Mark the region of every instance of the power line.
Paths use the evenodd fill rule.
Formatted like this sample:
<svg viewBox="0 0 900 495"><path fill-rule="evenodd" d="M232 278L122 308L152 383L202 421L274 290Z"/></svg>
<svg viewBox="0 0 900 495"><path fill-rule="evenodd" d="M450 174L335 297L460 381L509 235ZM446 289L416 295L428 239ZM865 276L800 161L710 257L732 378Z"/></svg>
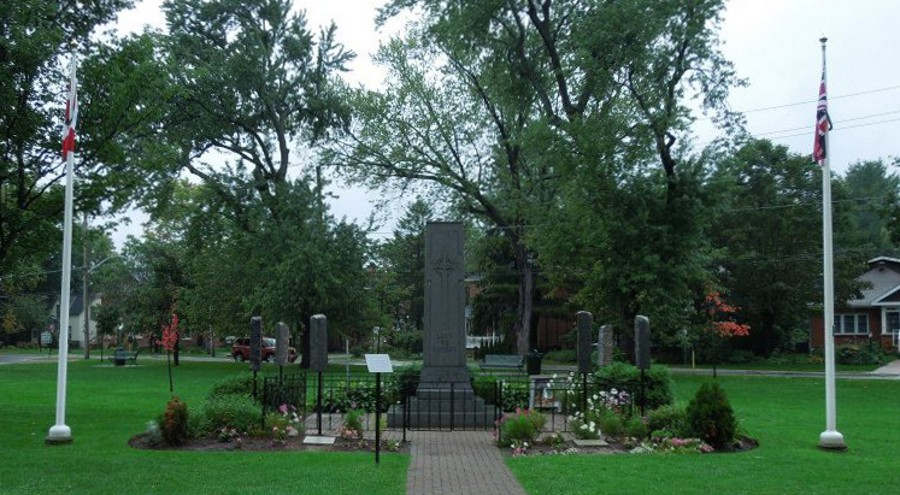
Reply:
<svg viewBox="0 0 900 495"><path fill-rule="evenodd" d="M844 130L871 126L896 122L900 121L900 118L892 118L894 119L889 119L873 122L833 128L830 132L832 132ZM772 137L768 139L774 140L807 135L812 137L813 133L810 131L808 132L804 132Z"/></svg>
<svg viewBox="0 0 900 495"><path fill-rule="evenodd" d="M807 100L784 104L771 106L747 109L737 111L740 113L753 113L791 107L813 103L817 103L818 99L810 99L812 100ZM883 92L900 89L900 85L891 86L885 87L833 96L828 97L829 100L834 100L869 94Z"/></svg>
<svg viewBox="0 0 900 495"><path fill-rule="evenodd" d="M855 121L900 113L900 109L896 110L866 115L839 120L837 124L841 124L845 122ZM754 136L763 136L788 132L792 132L800 130L808 130L813 127L809 125L805 125L799 127L777 130L753 133Z"/></svg>

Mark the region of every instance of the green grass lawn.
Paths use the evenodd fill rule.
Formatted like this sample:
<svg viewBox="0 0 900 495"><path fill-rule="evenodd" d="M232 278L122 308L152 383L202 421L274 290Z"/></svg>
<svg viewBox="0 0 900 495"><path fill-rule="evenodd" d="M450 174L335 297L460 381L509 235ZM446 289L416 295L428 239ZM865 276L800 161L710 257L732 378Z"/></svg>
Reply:
<svg viewBox="0 0 900 495"><path fill-rule="evenodd" d="M837 381L838 428L844 435L850 449L844 453L826 452L816 448L817 437L824 427L824 381L817 379L746 377L719 377L719 382L726 390L737 415L748 432L762 443L758 449L736 454L680 455L552 456L508 459L508 464L529 494L670 493L778 493L897 493L900 487L897 441L900 437L900 381ZM675 393L679 402L689 400L706 377L675 376Z"/></svg>
<svg viewBox="0 0 900 495"><path fill-rule="evenodd" d="M70 361L67 423L73 430L74 444L52 447L43 445L47 430L54 420L56 365L52 363L9 365L0 366L0 493L206 493L229 494L262 493L325 494L403 494L409 456L400 454L384 454L377 468L370 453L279 452L194 452L134 450L125 443L133 434L143 431L147 422L161 412L169 396L165 361L141 360L139 366L116 368L93 361ZM184 362L174 372L176 393L191 406L200 406L212 382L245 368L236 363Z"/></svg>

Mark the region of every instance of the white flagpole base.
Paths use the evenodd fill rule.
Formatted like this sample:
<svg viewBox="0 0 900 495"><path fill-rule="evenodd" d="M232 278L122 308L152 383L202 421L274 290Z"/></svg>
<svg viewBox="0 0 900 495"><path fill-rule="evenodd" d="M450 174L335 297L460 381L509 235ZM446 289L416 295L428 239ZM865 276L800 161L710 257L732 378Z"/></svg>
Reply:
<svg viewBox="0 0 900 495"><path fill-rule="evenodd" d="M835 430L826 430L820 434L819 445L820 448L832 450L846 450L847 448L846 444L845 444L843 435L839 432Z"/></svg>
<svg viewBox="0 0 900 495"><path fill-rule="evenodd" d="M66 444L72 442L71 430L69 426L62 424L64 425L55 425L50 428L46 441L47 444Z"/></svg>

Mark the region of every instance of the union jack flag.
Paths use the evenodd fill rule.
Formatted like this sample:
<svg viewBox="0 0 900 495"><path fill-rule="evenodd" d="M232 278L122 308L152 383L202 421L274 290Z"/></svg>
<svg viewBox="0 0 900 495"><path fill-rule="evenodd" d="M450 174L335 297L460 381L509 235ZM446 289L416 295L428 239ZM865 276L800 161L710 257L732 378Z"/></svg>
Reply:
<svg viewBox="0 0 900 495"><path fill-rule="evenodd" d="M827 108L826 86L825 79L825 72L823 67L822 78L820 84L819 93L816 116L815 135L813 157L816 163L822 164L826 157L826 134L833 126Z"/></svg>
<svg viewBox="0 0 900 495"><path fill-rule="evenodd" d="M76 136L76 128L78 113L78 106L76 89L77 85L74 60L71 65L70 78L70 85L65 114L65 132L62 145L62 152L64 160L67 156L67 153L74 153Z"/></svg>

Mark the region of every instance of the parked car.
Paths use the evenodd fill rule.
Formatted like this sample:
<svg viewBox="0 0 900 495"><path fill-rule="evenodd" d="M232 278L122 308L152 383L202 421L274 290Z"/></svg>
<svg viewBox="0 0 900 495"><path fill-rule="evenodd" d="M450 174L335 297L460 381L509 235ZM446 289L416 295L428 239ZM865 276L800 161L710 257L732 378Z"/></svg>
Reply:
<svg viewBox="0 0 900 495"><path fill-rule="evenodd" d="M235 361L246 361L250 359L250 338L241 338L235 339L232 345L231 353ZM260 352L261 360L264 361L274 360L276 349L276 340L273 338L263 337ZM294 347L289 347L288 354L288 361L292 363L296 360L297 356L296 351Z"/></svg>

